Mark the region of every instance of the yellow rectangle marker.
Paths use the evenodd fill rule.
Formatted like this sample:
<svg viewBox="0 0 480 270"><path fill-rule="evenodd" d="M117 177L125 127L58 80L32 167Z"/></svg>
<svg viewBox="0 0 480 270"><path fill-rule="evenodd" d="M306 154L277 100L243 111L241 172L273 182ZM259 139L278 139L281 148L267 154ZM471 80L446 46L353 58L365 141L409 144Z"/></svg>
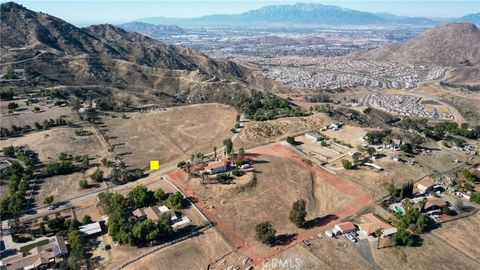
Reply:
<svg viewBox="0 0 480 270"><path fill-rule="evenodd" d="M160 165L158 160L150 160L150 170L157 170L159 169L159 165Z"/></svg>

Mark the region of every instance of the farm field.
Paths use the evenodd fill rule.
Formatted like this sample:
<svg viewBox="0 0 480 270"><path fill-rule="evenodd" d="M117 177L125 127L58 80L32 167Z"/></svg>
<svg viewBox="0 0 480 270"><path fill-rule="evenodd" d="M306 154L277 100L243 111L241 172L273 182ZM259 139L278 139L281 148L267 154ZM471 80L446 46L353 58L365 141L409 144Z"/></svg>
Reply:
<svg viewBox="0 0 480 270"><path fill-rule="evenodd" d="M480 245L478 244L480 240L480 236L478 233L480 230L480 214L477 212L475 215L455 221L445 223L439 228L432 231L433 234L446 241L452 246L459 250L471 258L477 260L475 261L480 262Z"/></svg>
<svg viewBox="0 0 480 270"><path fill-rule="evenodd" d="M128 270L159 269L226 269L230 266L234 265L239 266L243 269L249 265L245 264L246 258L234 252L221 236L212 228L205 231L201 234L157 251L123 268ZM189 258L179 260L178 258Z"/></svg>
<svg viewBox="0 0 480 270"><path fill-rule="evenodd" d="M78 117L71 107L61 107L57 106L49 107L43 105L37 104L32 104L27 106L25 103L26 100L19 100L5 101L1 100L0 103L0 109L2 120L0 123L1 127L9 128L13 125L20 126L22 127L26 125L33 127L35 122L39 122L41 125L44 120L54 119L58 118L62 116L68 121L74 122L78 121ZM8 109L7 107L9 102L14 102L19 105L19 109L12 114L8 114ZM34 112L32 111L34 107L40 108L40 112Z"/></svg>
<svg viewBox="0 0 480 270"><path fill-rule="evenodd" d="M480 263L476 262L457 250L447 245L442 241L431 235L427 234L422 234L421 237L423 240L421 247L395 247L380 249L375 249L375 243L371 243L372 254L376 262L381 266L387 269L397 270L410 269L432 269L432 260L434 257L435 263L434 269L442 270L461 269L465 270L474 269L479 269Z"/></svg>
<svg viewBox="0 0 480 270"><path fill-rule="evenodd" d="M215 104L201 104L169 108L165 111L146 113L127 113L126 116L130 119L123 119L118 114L116 118L106 116L103 120L106 126L106 135L110 138L109 142L115 146L115 150L123 161L129 166L143 168L147 167L149 160L158 160L162 163L188 158L193 154L199 152L208 153L212 152L214 146L220 149L223 145L223 140L232 136L230 129L234 127L237 111L233 108L225 105Z"/></svg>
<svg viewBox="0 0 480 270"><path fill-rule="evenodd" d="M96 134L94 129L90 127L84 127L83 130L92 132L94 134L87 136L79 136L75 135L76 128L67 128L61 127L27 134L23 136L0 141L0 147L10 146L8 145L19 146L29 145L27 146L38 154L38 159L43 163L52 162L58 160L59 153L64 152L73 156L87 154L90 158L90 165L99 165L102 158L106 158L111 159L111 155L108 151L106 146ZM88 176L96 170L91 168L83 173L79 171L66 175L59 175L37 180L39 185L38 192L35 196L35 202L40 205L44 198L49 195L53 195L57 201L85 193L94 191L104 187L103 184L93 183ZM92 188L81 190L79 186L79 180L84 178L88 179Z"/></svg>

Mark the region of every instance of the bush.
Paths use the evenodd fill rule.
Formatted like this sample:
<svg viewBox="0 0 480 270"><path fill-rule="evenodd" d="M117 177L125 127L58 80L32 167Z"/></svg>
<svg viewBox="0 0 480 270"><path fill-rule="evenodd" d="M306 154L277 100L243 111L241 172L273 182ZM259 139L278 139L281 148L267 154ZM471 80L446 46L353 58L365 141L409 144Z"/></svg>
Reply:
<svg viewBox="0 0 480 270"><path fill-rule="evenodd" d="M94 181L97 182L102 182L103 180L103 174L104 174L102 170L98 169L89 177Z"/></svg>
<svg viewBox="0 0 480 270"><path fill-rule="evenodd" d="M352 169L352 163L348 160L343 160L342 163L343 167L348 170Z"/></svg>
<svg viewBox="0 0 480 270"><path fill-rule="evenodd" d="M88 188L88 181L85 179L83 179L79 181L79 186L81 189L85 189Z"/></svg>
<svg viewBox="0 0 480 270"><path fill-rule="evenodd" d="M293 145L295 144L295 138L293 137L287 137L286 141L290 144Z"/></svg>

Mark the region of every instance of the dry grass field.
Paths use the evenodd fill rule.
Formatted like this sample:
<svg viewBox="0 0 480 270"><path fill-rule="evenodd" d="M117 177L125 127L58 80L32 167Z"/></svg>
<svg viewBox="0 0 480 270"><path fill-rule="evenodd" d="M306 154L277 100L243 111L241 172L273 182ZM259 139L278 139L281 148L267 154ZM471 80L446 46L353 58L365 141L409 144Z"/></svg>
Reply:
<svg viewBox="0 0 480 270"><path fill-rule="evenodd" d="M90 165L99 165L103 157L111 159L111 155L108 151L106 146L96 134L94 129L90 127L85 127L82 129L93 132L93 135L87 136L79 136L75 135L76 128L65 128L61 127L28 134L24 136L0 141L0 147L4 147L9 145L18 146L28 145L28 147L38 154L38 157L41 162L46 163L58 160L58 156L62 151L73 156L86 154L90 156ZM40 205L45 197L49 195L53 195L56 201L96 190L103 187L99 184L93 185L92 188L80 190L78 181L85 177L92 184L89 175L94 172L95 168L91 168L84 172L76 172L71 174L54 176L43 179L39 181L40 185L38 193L35 197L35 202Z"/></svg>
<svg viewBox="0 0 480 270"><path fill-rule="evenodd" d="M413 166L407 163L395 162L387 157L380 160L375 160L374 163L380 166L385 170L379 171L369 167L361 167L357 169L349 170L344 170L342 163L342 158L328 165L327 167L335 170L339 176L350 180L358 184L375 192L376 199L387 194L385 187L391 183L399 185L410 180L415 181L425 176L430 174L430 170L417 166Z"/></svg>
<svg viewBox="0 0 480 270"><path fill-rule="evenodd" d="M37 104L33 104L28 106L25 103L26 100L16 100L12 101L0 101L0 110L2 119L0 122L0 127L10 128L12 125L21 126L29 125L34 128L34 122L39 122L41 125L44 120L55 119L62 116L68 121L75 122L78 120L78 116L73 112L71 107L63 107L55 106L50 108L42 105ZM8 109L7 107L9 102L14 102L19 105L19 109L12 114L8 114ZM32 111L34 107L39 107L41 111L37 112Z"/></svg>
<svg viewBox="0 0 480 270"><path fill-rule="evenodd" d="M124 268L129 270L160 269L170 270L171 269L226 269L230 266L238 266L244 268L249 266L245 264L246 259L234 252L230 246L225 241L214 229L208 229L201 234L155 252L131 264Z"/></svg>
<svg viewBox="0 0 480 270"><path fill-rule="evenodd" d="M197 186L198 193L210 204L217 209L219 215L229 222L242 237L249 242L255 241L255 234L254 230L255 224L265 220L270 220L280 234L286 234L296 232L300 232L288 218L292 203L297 200L304 198L307 202L307 220L332 214L351 202L349 198L334 187L323 181L311 170L286 158L262 155L255 158L254 166L255 170L256 186L244 192L238 192L232 189L227 193L222 192L221 186L215 185Z"/></svg>
<svg viewBox="0 0 480 270"><path fill-rule="evenodd" d="M350 269L361 269L368 270L373 269L367 261L361 257L350 241L343 237L335 238L322 237L308 240L311 246L307 246L300 244L276 256L275 259L290 262L294 265L300 265L300 269ZM289 266L287 267L279 267L274 269L292 269L294 268ZM294 264L296 259L299 264ZM272 259L269 263L272 264Z"/></svg>
<svg viewBox="0 0 480 270"><path fill-rule="evenodd" d="M458 269L467 270L480 269L480 263L476 262L457 250L444 243L443 241L429 234L422 234L421 236L423 240L421 247L395 247L380 249L376 249L373 242L371 248L375 260L378 264L386 269L399 270L410 269L427 270L445 270Z"/></svg>
<svg viewBox="0 0 480 270"><path fill-rule="evenodd" d="M452 246L459 250L471 258L475 260L480 263L480 234L478 233L480 230L480 214L476 213L475 215L455 221L450 222L442 224L442 227L431 232L434 233L433 234L446 241Z"/></svg>
<svg viewBox="0 0 480 270"><path fill-rule="evenodd" d="M231 137L230 129L234 126L237 111L233 108L225 105L215 104L201 104L170 108L165 111L144 114L136 113L126 114L129 119L122 119L121 115L115 118L107 117L103 118L108 130L106 135L110 138L109 142L115 146L115 150L127 165L135 167L146 168L150 160L158 160L162 163L188 158L192 154L199 152L209 153L213 151L213 147L222 148L224 139Z"/></svg>

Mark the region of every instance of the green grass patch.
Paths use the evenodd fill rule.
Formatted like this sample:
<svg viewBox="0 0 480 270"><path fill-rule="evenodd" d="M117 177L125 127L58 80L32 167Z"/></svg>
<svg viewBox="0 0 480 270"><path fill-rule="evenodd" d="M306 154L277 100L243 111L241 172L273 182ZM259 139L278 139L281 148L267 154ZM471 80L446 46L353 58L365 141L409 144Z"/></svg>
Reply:
<svg viewBox="0 0 480 270"><path fill-rule="evenodd" d="M31 250L36 247L45 245L49 243L49 239L45 239L20 247L19 251L23 253L27 253Z"/></svg>

